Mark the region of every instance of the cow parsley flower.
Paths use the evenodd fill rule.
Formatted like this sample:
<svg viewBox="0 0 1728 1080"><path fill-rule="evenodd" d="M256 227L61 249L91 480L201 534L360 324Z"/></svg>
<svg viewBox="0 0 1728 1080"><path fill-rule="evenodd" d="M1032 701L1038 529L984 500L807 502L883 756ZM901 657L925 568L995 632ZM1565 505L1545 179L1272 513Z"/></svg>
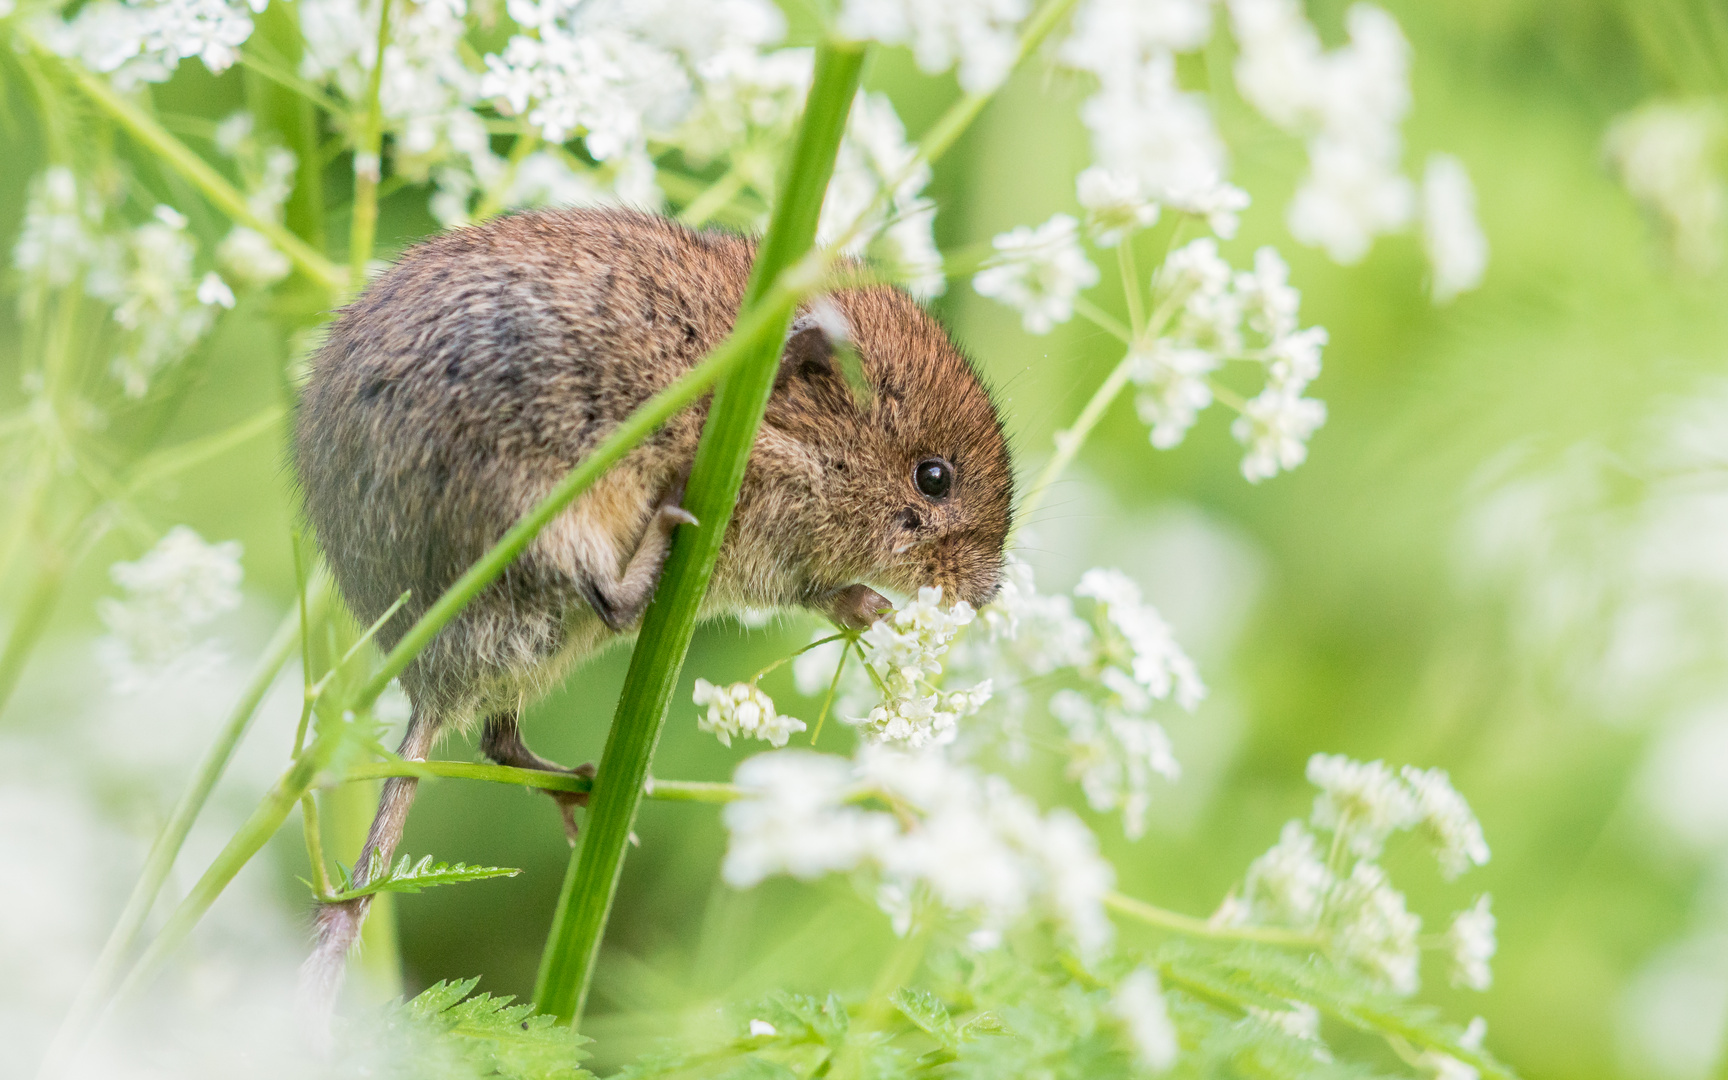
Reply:
<svg viewBox="0 0 1728 1080"><path fill-rule="evenodd" d="M221 74L238 59L240 47L252 34L253 22L246 8L221 0L135 0L122 5L111 0L98 0L81 8L72 22L51 28L50 41L62 55L76 57L92 70L110 75L120 89L131 90L141 83L166 81L183 59L198 57L212 74ZM253 13L262 12L265 5L259 0L248 0Z"/></svg>
<svg viewBox="0 0 1728 1080"><path fill-rule="evenodd" d="M31 186L17 243L13 250L13 263L26 277L42 286L57 287L68 285L103 255L101 232L102 206L92 191L82 190L72 169L57 164L46 169Z"/></svg>
<svg viewBox="0 0 1728 1080"><path fill-rule="evenodd" d="M1244 477L1254 484L1295 468L1306 460L1308 438L1326 421L1325 403L1300 396L1300 392L1273 385L1246 403L1242 414L1232 425L1232 435L1249 449L1240 466Z"/></svg>
<svg viewBox="0 0 1728 1080"><path fill-rule="evenodd" d="M1087 230L1093 241L1101 247L1114 247L1133 232L1149 227L1158 221L1159 206L1145 196L1138 179L1132 176L1093 166L1081 172L1076 179L1077 199L1086 212L1085 219Z"/></svg>
<svg viewBox="0 0 1728 1080"><path fill-rule="evenodd" d="M1662 219L1680 263L1693 270L1711 270L1721 256L1721 232L1728 201L1728 186L1718 166L1721 149L1728 141L1728 119L1717 102L1656 100L1618 117L1610 126L1604 140L1604 151L1630 195Z"/></svg>
<svg viewBox="0 0 1728 1080"><path fill-rule="evenodd" d="M1073 20L1073 31L1058 52L1062 62L1107 78L1129 75L1155 58L1170 52L1187 52L1200 48L1211 38L1213 0L1091 0L1079 6Z"/></svg>
<svg viewBox="0 0 1728 1080"><path fill-rule="evenodd" d="M182 358L215 323L214 307L234 299L225 286L200 288L201 282L194 277L195 244L186 231L187 220L170 206L158 206L151 221L134 229L125 240L123 262L87 277L86 288L93 296L116 305L113 318L124 331L121 346L111 364L128 397L143 397L152 376L160 369Z"/></svg>
<svg viewBox="0 0 1728 1080"><path fill-rule="evenodd" d="M1232 909L1228 921L1306 929L1318 926L1335 882L1334 876L1325 863L1322 851L1314 836L1297 820L1284 824L1278 843L1251 863L1246 874L1241 904Z"/></svg>
<svg viewBox="0 0 1728 1080"><path fill-rule="evenodd" d="M1157 721L1123 708L1119 698L1102 704L1073 689L1063 689L1052 695L1047 708L1065 729L1069 757L1068 774L1079 781L1091 808L1101 812L1122 810L1125 836L1133 840L1144 834L1146 815L1150 807L1152 779L1156 775L1172 782L1180 777L1180 769L1167 733ZM1116 668L1105 669L1106 685L1134 685ZM1123 682L1109 679L1113 674Z"/></svg>
<svg viewBox="0 0 1728 1080"><path fill-rule="evenodd" d="M976 613L969 603L960 600L951 606L942 605L942 588L923 587L916 598L875 623L861 635L860 642L865 661L892 691L912 688L942 672L940 658L948 649L956 633L974 620Z"/></svg>
<svg viewBox="0 0 1728 1080"><path fill-rule="evenodd" d="M693 702L700 707L706 707L706 713L698 721L699 730L714 733L722 744L729 747L734 736L761 739L776 747L784 747L792 734L806 730L806 725L799 719L779 714L772 699L752 683L739 682L726 686L716 686L699 677L694 684Z"/></svg>
<svg viewBox="0 0 1728 1080"><path fill-rule="evenodd" d="M977 292L1020 310L1026 331L1042 335L1072 317L1075 297L1099 281L1099 272L1086 256L1079 243L1078 223L1072 216L1058 213L1037 230L1023 225L992 239L997 255L972 280Z"/></svg>
<svg viewBox="0 0 1728 1080"><path fill-rule="evenodd" d="M1152 968L1142 966L1136 968L1117 985L1111 999L1111 1011L1125 1024L1138 1063L1151 1073L1158 1074L1167 1071L1175 1064L1180 1052L1178 1033L1170 1017L1157 974Z"/></svg>
<svg viewBox="0 0 1728 1080"><path fill-rule="evenodd" d="M1433 272L1432 293L1435 303L1445 303L1480 284L1487 265L1488 243L1476 218L1476 197L1468 173L1457 158L1444 154L1434 154L1429 159L1424 176L1422 195L1424 244Z"/></svg>
<svg viewBox="0 0 1728 1080"><path fill-rule="evenodd" d="M1447 935L1447 942L1452 954L1453 963L1452 984L1479 991L1486 991L1492 984L1491 961L1497 951L1496 920L1490 909L1491 897L1484 893L1473 906L1456 915Z"/></svg>
<svg viewBox="0 0 1728 1080"><path fill-rule="evenodd" d="M987 93L1001 84L1011 71L1019 51L1017 27L1031 9L1030 0L946 0L940 4L916 0L844 0L836 24L841 33L857 40L873 40L889 45L909 45L921 70L934 75L958 65L958 82L967 93Z"/></svg>
<svg viewBox="0 0 1728 1080"><path fill-rule="evenodd" d="M801 750L783 750L753 756L738 765L733 782L745 791L747 796L726 805L721 815L730 835L721 875L734 887L747 888L774 874L785 873L806 880L831 872L851 870L886 844L896 828L891 815L859 809L846 801L854 780L851 764L843 759Z"/></svg>
<svg viewBox="0 0 1728 1080"><path fill-rule="evenodd" d="M1212 404L1213 394L1207 378L1222 364L1219 356L1205 349L1181 345L1168 338L1160 338L1147 348L1137 348L1130 356L1130 377L1136 386L1135 407L1140 420L1149 425L1152 445L1159 449L1170 449L1180 444L1198 419L1198 414Z"/></svg>
<svg viewBox="0 0 1728 1080"><path fill-rule="evenodd" d="M1446 772L1439 769L1420 770L1407 765L1401 773L1414 797L1418 821L1433 842L1443 875L1451 880L1472 866L1483 866L1489 861L1490 851L1479 822L1466 801L1453 787Z"/></svg>
<svg viewBox="0 0 1728 1080"><path fill-rule="evenodd" d="M240 605L241 546L238 540L209 545L192 529L183 525L172 528L152 549L136 561L114 563L109 573L122 596L101 599L96 611L109 632L99 647L122 689L141 684L151 675L188 658L194 646L194 630Z"/></svg>
<svg viewBox="0 0 1728 1080"><path fill-rule="evenodd" d="M1225 194L1226 151L1203 96L1178 88L1173 56L1162 52L1131 72L1105 76L1099 91L1081 105L1081 118L1091 133L1096 164L1116 174L1134 177L1144 195L1154 201L1203 216L1220 215L1227 231L1232 231L1238 193Z"/></svg>
<svg viewBox="0 0 1728 1080"><path fill-rule="evenodd" d="M1310 816L1314 827L1340 834L1347 851L1364 858L1378 858L1386 839L1394 832L1412 827L1422 818L1419 804L1397 773L1379 761L1363 763L1340 755L1314 754L1307 764L1307 779L1321 789Z"/></svg>
<svg viewBox="0 0 1728 1080"><path fill-rule="evenodd" d="M1156 700L1172 697L1185 709L1192 711L1206 695L1206 689L1192 661L1176 642L1172 630L1153 607L1144 603L1138 586L1121 571L1096 568L1084 573L1074 595L1092 599L1100 605L1109 626L1120 636L1116 649L1106 643L1106 655L1121 659L1137 684Z"/></svg>
<svg viewBox="0 0 1728 1080"><path fill-rule="evenodd" d="M1362 967L1398 994L1412 995L1419 986L1419 938L1422 919L1406 909L1404 895L1392 887L1384 871L1376 863L1358 862L1350 875L1338 882L1331 907L1332 928L1331 939L1339 953Z"/></svg>

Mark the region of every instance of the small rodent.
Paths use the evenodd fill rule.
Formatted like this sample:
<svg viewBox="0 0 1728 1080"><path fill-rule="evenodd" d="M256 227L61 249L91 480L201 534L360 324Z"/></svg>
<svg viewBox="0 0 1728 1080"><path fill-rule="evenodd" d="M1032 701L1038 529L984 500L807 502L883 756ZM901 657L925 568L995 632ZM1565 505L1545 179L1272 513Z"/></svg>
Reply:
<svg viewBox="0 0 1728 1080"><path fill-rule="evenodd" d="M448 232L414 247L341 313L315 359L296 419L294 456L309 518L342 593L363 625L378 619L405 590L411 598L377 635L388 650L439 595L632 411L703 358L730 333L754 259L755 241L624 209L527 212ZM937 321L899 289L872 286L837 292L824 301L840 314L871 391L867 404L845 379L822 318L805 309L794 322L702 612L802 605L858 627L887 605L867 584L907 593L938 584L947 598L982 605L995 594L1010 523L1013 476L1000 418L980 378ZM400 678L413 710L400 755L423 760L444 730L483 720L483 752L504 765L559 770L522 744L519 709L597 648L634 630L652 594L675 527L691 518L677 506L707 410L707 399L675 416L600 478L411 662ZM314 1000L332 1001L368 901L321 906L316 947L302 977ZM415 781L390 779L355 874L365 875L374 855L386 866L400 837Z"/></svg>

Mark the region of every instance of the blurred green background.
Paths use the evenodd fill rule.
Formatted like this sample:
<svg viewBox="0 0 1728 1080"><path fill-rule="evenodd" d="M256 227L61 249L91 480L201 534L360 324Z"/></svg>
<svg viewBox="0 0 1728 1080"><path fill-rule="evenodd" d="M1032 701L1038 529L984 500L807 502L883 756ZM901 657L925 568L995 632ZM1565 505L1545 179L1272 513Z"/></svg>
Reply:
<svg viewBox="0 0 1728 1080"><path fill-rule="evenodd" d="M1304 467L1256 488L1242 481L1224 417L1210 413L1180 449L1155 453L1128 405L1120 402L1033 523L1026 545L1046 588L1067 587L1088 565L1117 565L1137 576L1200 661L1213 696L1171 731L1188 774L1155 804L1149 836L1130 846L1113 820L1091 817L1130 894L1205 915L1310 798L1302 767L1314 751L1444 767L1478 811L1495 855L1487 869L1452 887L1415 863L1393 866L1419 910L1462 908L1474 891L1492 891L1502 941L1490 993L1453 992L1432 975L1423 994L1457 1017L1486 1016L1493 1049L1527 1077L1701 1076L1720 1069L1728 1005L1728 829L1706 797L1687 829L1684 791L1728 792L1728 740L1710 741L1710 716L1728 713L1728 642L1707 617L1728 590L1727 516L1651 514L1676 473L1705 505L1728 489L1727 456L1691 472L1654 450L1679 401L1710 398L1728 366L1728 300L1722 276L1685 276L1602 160L1602 135L1613 117L1656 95L1722 94L1728 53L1710 50L1708 0L1388 3L1413 44L1415 100L1407 162L1444 149L1469 165L1493 254L1484 287L1443 309L1427 302L1421 251L1412 237L1382 240L1362 265L1342 269L1288 239L1282 210L1302 166L1300 151L1237 102L1223 71L1213 81L1238 183L1256 196L1226 254L1240 266L1262 242L1280 247L1304 296L1304 320L1329 329L1325 372L1312 391L1330 410ZM866 986L890 937L883 916L844 885L775 882L739 895L716 882L725 837L712 808L647 803L623 880L587 1028L613 1064L684 1028L712 1022L715 1003L775 987ZM552 807L520 790L444 781L423 790L403 850L526 870L519 878L401 898L396 907L409 988L477 973L492 992L527 994L568 853ZM953 250L1073 206L1072 176L1089 161L1074 85L1023 71L937 169L938 241ZM1024 335L1014 314L956 283L936 306L999 389L1026 474L1121 354L1115 340L1076 321L1043 339ZM210 540L244 540L247 587L260 611L279 610L292 593L288 480L279 448L262 439L185 477L157 508L160 523L189 522ZM166 441L223 429L279 398L292 300L244 303L199 353L194 390ZM526 735L541 754L568 763L597 759L627 653L615 649L529 712ZM55 725L54 654L92 636L108 563L138 551L112 539L78 565L39 663L1 726ZM684 678L740 679L805 641L810 625L793 620L759 631L721 623L699 633ZM22 86L7 84L0 175L0 247L13 244L27 183L43 164L43 134ZM654 766L660 776L723 780L748 749L722 749L676 705ZM917 133L958 93L891 52L869 74ZM192 64L155 94L162 110L218 119L241 105L238 79L215 80ZM1639 635L1652 579L1665 600L1705 611L1684 641ZM434 228L419 193L385 200L380 239L397 248ZM303 857L292 828L276 844L281 895L298 906ZM0 313L0 368L18 364L20 331L10 307ZM1043 802L1080 800L1061 777L1024 778ZM787 711L813 713L781 671L764 683ZM1335 41L1345 4L1323 0L1309 10ZM1153 267L1168 228L1141 237L1140 265ZM0 373L0 405L18 404L17 379ZM830 724L823 746L844 750L851 735ZM1728 446L1728 411L1716 410L1718 446ZM1627 669L1624 649L1656 654Z"/></svg>

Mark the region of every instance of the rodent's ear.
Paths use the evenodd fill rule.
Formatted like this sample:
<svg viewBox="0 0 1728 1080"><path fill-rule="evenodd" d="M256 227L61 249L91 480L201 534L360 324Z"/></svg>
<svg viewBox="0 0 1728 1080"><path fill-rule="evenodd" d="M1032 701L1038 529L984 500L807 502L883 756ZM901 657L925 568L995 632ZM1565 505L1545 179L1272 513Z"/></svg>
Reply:
<svg viewBox="0 0 1728 1080"><path fill-rule="evenodd" d="M845 321L830 308L801 315L790 325L776 380L776 391L783 391L795 381L832 387L837 383L847 391L857 407L867 411L870 405L871 389L858 355L847 340Z"/></svg>

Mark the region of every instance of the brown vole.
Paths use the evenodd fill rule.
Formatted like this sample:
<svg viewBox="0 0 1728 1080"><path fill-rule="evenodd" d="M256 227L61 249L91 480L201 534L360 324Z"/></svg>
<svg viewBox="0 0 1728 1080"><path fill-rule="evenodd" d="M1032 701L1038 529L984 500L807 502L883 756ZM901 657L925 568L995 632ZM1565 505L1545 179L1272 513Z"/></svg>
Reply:
<svg viewBox="0 0 1728 1080"><path fill-rule="evenodd" d="M616 209L526 213L443 234L414 248L342 313L317 357L297 417L295 455L308 513L342 592L363 624L379 618L405 589L412 598L377 636L387 650L451 583L633 410L700 360L730 332L752 266L755 242L732 235L693 231L660 217ZM934 318L900 290L872 286L831 296L871 390L867 401L846 382L822 320L806 311L795 321L703 609L708 616L750 607L805 606L858 626L883 602L866 583L908 593L928 584L979 606L994 595L1010 523L1012 474L998 414L976 374ZM445 729L484 720L483 751L501 764L558 770L523 746L517 725L521 705L598 647L634 630L656 584L674 527L690 518L677 505L706 412L706 402L683 411L625 457L568 509L401 674L413 714L399 753L422 760ZM318 946L305 972L309 988L328 1001L366 909L365 900L321 908ZM415 787L412 779L389 780L355 875L391 858Z"/></svg>

